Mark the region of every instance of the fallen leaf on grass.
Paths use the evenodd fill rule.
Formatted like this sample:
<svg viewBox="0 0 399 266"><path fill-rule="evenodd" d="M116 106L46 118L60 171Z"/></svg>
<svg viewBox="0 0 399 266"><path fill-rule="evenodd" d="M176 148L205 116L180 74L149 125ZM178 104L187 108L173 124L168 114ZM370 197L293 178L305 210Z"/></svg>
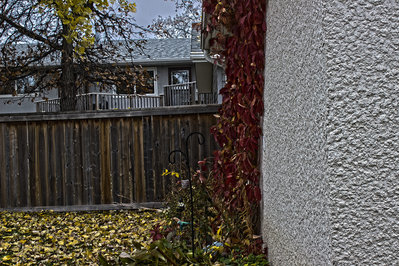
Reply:
<svg viewBox="0 0 399 266"><path fill-rule="evenodd" d="M9 265L19 264L25 265L41 263L48 264L71 264L75 265L88 264L98 264L100 254L108 260L117 258L121 252L131 253L135 241L147 246L150 240L149 232L160 218L161 214L157 212L115 211L102 212L58 213L51 212L29 213L18 213L0 212L0 264Z"/></svg>

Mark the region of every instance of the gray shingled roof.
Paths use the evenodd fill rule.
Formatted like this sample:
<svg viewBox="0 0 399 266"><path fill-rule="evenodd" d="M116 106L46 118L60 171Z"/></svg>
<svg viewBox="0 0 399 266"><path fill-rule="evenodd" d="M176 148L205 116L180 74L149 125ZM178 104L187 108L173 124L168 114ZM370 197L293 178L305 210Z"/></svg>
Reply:
<svg viewBox="0 0 399 266"><path fill-rule="evenodd" d="M149 39L142 45L143 49L141 50L132 43L132 48L133 62L138 63L144 63L157 64L157 62L177 62L190 60L191 44L191 39L188 38L184 39ZM113 61L116 63L124 63L131 62L131 58L125 47L122 45L118 52L119 56L114 57ZM55 60L51 61L49 56L35 65L53 65L60 61L60 55L57 51L53 56ZM18 50L22 51L26 51L30 45L34 50L35 44L18 44Z"/></svg>
<svg viewBox="0 0 399 266"><path fill-rule="evenodd" d="M153 61L176 60L190 60L191 44L191 39L150 39L143 45L144 54L140 54L136 49L133 53L133 57L135 61Z"/></svg>

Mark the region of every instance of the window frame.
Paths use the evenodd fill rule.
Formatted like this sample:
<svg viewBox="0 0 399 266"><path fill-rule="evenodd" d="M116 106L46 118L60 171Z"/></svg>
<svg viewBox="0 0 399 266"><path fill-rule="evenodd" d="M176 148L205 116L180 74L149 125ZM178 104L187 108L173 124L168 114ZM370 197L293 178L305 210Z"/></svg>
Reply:
<svg viewBox="0 0 399 266"><path fill-rule="evenodd" d="M190 82L192 81L192 74L191 67L171 67L173 68L168 68L168 85L175 85L177 84L172 84L172 76L171 78L172 72L177 71L188 71L189 75L188 76L189 80L187 81Z"/></svg>
<svg viewBox="0 0 399 266"><path fill-rule="evenodd" d="M25 79L29 79L32 78L33 83L36 83L36 80L32 77L34 76L26 76L25 78L13 81L13 88L14 86L13 92L16 92L14 93L0 93L0 96L4 98L7 97L14 97L18 96L20 97L25 96L30 97L28 96L33 96L38 95L36 94L40 92L35 90L36 91L29 92L25 92L25 89L23 84L21 84L21 81ZM22 93L21 94L21 89L24 89L24 92ZM29 82L31 81L26 81ZM24 82L26 82L25 80Z"/></svg>
<svg viewBox="0 0 399 266"><path fill-rule="evenodd" d="M146 93L143 95L154 96L158 96L159 94L157 78L157 68L155 67L143 67L143 71L144 70L148 72L149 71L153 71L154 75L153 77L154 81L154 92L152 93ZM136 89L135 90L136 92Z"/></svg>
<svg viewBox="0 0 399 266"><path fill-rule="evenodd" d="M145 93L141 95L155 96L158 96L159 92L158 88L157 73L157 68L155 67L142 67L141 71L152 71L153 73L153 81L154 91L150 93ZM130 91L130 93L126 91L120 90L118 88L114 89L110 89L110 91L114 92L117 94L137 94L136 86L134 86ZM133 81L126 81L129 82L133 83ZM138 95L140 95L139 93Z"/></svg>

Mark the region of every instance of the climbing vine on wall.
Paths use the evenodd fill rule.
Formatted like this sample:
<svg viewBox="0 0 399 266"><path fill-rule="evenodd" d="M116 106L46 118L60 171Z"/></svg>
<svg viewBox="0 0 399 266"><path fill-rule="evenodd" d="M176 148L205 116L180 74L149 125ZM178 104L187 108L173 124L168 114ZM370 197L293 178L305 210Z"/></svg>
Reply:
<svg viewBox="0 0 399 266"><path fill-rule="evenodd" d="M225 68L227 83L220 93L223 98L222 106L219 112L217 125L213 127L212 132L221 149L215 152L215 157L213 169L213 178L215 179L214 196L219 198L229 213L241 213L245 216L240 220L243 225L250 229L250 234L253 234L253 225L251 219L260 202L261 198L259 183L260 173L258 163L258 154L259 142L262 132L260 124L263 113L263 98L264 78L263 74L265 57L264 48L266 25L265 20L266 0L204 0L203 4L204 10L209 19L204 34L212 34L211 45L214 49L213 53L221 56Z"/></svg>

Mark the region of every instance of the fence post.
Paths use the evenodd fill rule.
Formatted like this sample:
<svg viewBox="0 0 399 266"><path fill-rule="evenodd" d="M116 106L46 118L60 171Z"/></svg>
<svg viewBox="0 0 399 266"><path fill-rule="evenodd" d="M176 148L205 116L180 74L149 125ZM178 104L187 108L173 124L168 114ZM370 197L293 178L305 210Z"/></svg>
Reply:
<svg viewBox="0 0 399 266"><path fill-rule="evenodd" d="M160 94L159 97L160 95L159 101L159 105L160 107L164 106L164 94Z"/></svg>
<svg viewBox="0 0 399 266"><path fill-rule="evenodd" d="M169 96L168 87L166 86L164 86L164 104L165 106L169 106Z"/></svg>
<svg viewBox="0 0 399 266"><path fill-rule="evenodd" d="M95 110L99 110L99 94L96 94L95 97Z"/></svg>
<svg viewBox="0 0 399 266"><path fill-rule="evenodd" d="M192 83L187 86L189 86L190 100L190 105L196 104L195 103L196 97L195 92L196 94L195 87L194 83Z"/></svg>

